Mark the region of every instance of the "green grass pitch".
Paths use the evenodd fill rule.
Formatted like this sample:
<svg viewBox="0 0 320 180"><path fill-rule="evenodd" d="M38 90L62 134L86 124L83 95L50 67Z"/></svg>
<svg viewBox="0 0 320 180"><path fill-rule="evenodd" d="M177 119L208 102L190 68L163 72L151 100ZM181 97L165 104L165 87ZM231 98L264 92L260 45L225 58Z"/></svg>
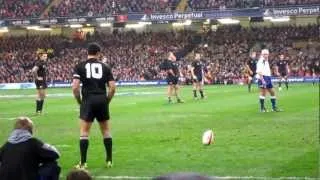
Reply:
<svg viewBox="0 0 320 180"><path fill-rule="evenodd" d="M284 112L259 113L257 87L254 93L248 93L245 86L206 86L205 91L208 98L204 100L193 101L191 87L186 86L182 88L182 94L185 104L166 104L166 87L134 87L117 89L118 96L114 98L111 105L112 133L114 144L114 166L111 170L105 168L105 154L100 133L96 122L91 131L88 159L89 171L95 176L138 176L149 177L172 172L181 172L190 171L212 176L243 176L266 177L306 177L319 178L319 87L308 84L294 84L288 91L284 90L277 93L279 106ZM62 174L65 175L79 160L78 141L79 137L78 116L78 106L71 95L71 89L48 89L49 95L45 103L45 113L41 116L34 116L35 104L33 95L36 90L0 90L0 142L4 144L13 126L13 118L23 115L32 117L35 124L35 135L44 141L54 145L59 149L62 155L59 161L63 169ZM208 129L213 129L216 135L215 144L208 146L202 146L201 141L202 133ZM268 97L267 105L270 109L270 102Z"/></svg>

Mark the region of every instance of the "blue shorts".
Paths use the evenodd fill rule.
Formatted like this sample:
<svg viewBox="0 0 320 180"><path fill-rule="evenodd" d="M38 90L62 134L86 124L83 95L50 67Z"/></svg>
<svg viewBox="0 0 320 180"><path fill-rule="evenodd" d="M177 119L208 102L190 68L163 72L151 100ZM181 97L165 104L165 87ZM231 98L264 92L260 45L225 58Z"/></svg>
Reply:
<svg viewBox="0 0 320 180"><path fill-rule="evenodd" d="M265 82L265 83L264 85L260 79L258 80L258 84L259 88L262 88L269 89L273 88L272 81L271 82L271 77L269 76L263 76L263 78Z"/></svg>

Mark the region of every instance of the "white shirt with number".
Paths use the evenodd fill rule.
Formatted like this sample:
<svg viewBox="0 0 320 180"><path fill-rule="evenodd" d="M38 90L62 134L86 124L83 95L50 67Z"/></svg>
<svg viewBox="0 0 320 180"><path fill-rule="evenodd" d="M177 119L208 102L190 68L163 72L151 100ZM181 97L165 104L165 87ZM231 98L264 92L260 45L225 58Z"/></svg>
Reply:
<svg viewBox="0 0 320 180"><path fill-rule="evenodd" d="M264 60L264 58L262 57L260 57L257 63L257 67L256 71L257 75L259 73L263 75L264 76L271 76L271 71L270 66L268 60Z"/></svg>

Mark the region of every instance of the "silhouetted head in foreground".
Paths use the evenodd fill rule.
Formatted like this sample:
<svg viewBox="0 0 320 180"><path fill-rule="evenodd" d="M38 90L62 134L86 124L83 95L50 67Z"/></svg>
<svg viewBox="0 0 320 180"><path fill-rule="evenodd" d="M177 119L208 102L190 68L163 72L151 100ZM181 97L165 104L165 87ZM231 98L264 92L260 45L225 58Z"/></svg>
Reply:
<svg viewBox="0 0 320 180"><path fill-rule="evenodd" d="M66 180L93 180L92 176L86 171L84 170L79 169L75 169L71 171L70 171L67 176Z"/></svg>

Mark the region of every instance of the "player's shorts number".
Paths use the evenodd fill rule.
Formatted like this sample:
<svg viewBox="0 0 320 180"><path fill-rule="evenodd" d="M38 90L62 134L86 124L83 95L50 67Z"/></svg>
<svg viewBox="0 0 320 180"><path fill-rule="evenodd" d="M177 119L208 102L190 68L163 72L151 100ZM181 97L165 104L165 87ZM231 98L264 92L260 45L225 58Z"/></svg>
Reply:
<svg viewBox="0 0 320 180"><path fill-rule="evenodd" d="M101 79L103 74L102 69L102 65L98 63L87 63L85 66L86 70L86 74L87 78L90 78Z"/></svg>

